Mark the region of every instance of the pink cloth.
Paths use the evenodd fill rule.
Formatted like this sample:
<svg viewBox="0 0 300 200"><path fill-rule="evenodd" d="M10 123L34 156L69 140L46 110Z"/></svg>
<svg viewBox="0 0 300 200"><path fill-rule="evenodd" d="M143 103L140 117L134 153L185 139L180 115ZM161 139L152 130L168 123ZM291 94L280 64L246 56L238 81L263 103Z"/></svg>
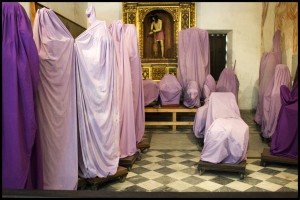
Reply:
<svg viewBox="0 0 300 200"><path fill-rule="evenodd" d="M136 29L135 25L131 24L125 24L124 27L124 38L125 42L124 45L127 49L126 50L128 53L130 63L131 73L132 85L133 95L134 117L136 140L137 143L141 142L142 139L144 134L145 128L145 121L144 94L142 72L142 67L140 55L140 52L138 44L138 38Z"/></svg>
<svg viewBox="0 0 300 200"><path fill-rule="evenodd" d="M162 40L164 40L164 33L162 29L161 31L157 32L156 33L156 39L157 41Z"/></svg>
<svg viewBox="0 0 300 200"><path fill-rule="evenodd" d="M144 97L145 107L153 102L158 100L159 94L159 87L158 83L152 80L148 79L144 80L143 81Z"/></svg>
<svg viewBox="0 0 300 200"><path fill-rule="evenodd" d="M232 92L235 96L237 104L238 102L238 95L239 85L239 81L233 69L229 68L224 68L221 73L218 81L216 87L216 91L219 92Z"/></svg>
<svg viewBox="0 0 300 200"><path fill-rule="evenodd" d="M165 74L164 76L159 83L160 97L161 103L163 106L168 105L179 105L180 97L182 89L182 88L177 79L174 75L169 74Z"/></svg>
<svg viewBox="0 0 300 200"><path fill-rule="evenodd" d="M278 115L281 107L280 90L281 85L285 85L290 88L291 78L290 76L290 72L288 66L283 64L278 64L275 69L275 73L266 90L263 97L263 109L262 124L261 128L263 137L266 138L271 138L274 133L276 128Z"/></svg>
<svg viewBox="0 0 300 200"><path fill-rule="evenodd" d="M120 111L119 109L120 123L120 158L123 158L134 155L137 151L136 143L135 124L133 118L134 118L133 97L131 72L130 63L128 52L125 43L126 38L124 38L125 31L124 26L121 20L119 20L111 23L109 27L110 32L114 41L119 73L118 76L118 81L119 105Z"/></svg>
<svg viewBox="0 0 300 200"><path fill-rule="evenodd" d="M40 80L38 90L38 114L41 136L43 159L44 185L44 189L49 190L77 190L78 174L78 155L76 98L74 51L74 39L68 30L52 10L43 8L36 12L33 30L34 38L39 53L40 65Z"/></svg>
<svg viewBox="0 0 300 200"><path fill-rule="evenodd" d="M203 88L206 77L210 72L210 56L209 39L208 32L204 30L197 28L188 28L190 29L180 30L178 37L178 74L177 78L183 90L183 94L187 93L188 85L189 81L196 81L198 85L198 89L200 98L203 98Z"/></svg>
<svg viewBox="0 0 300 200"><path fill-rule="evenodd" d="M185 94L183 104L187 107L189 108L198 107L196 108L200 107L200 97L198 89L198 86L196 81L189 81L187 88L187 90Z"/></svg>
<svg viewBox="0 0 300 200"><path fill-rule="evenodd" d="M201 153L201 160L204 161L214 163L239 163L246 159L247 152L249 139L249 129L248 125L244 122L240 116L239 109L234 95L230 92L213 92L210 96L207 114L207 119L206 121L204 143L203 149Z"/></svg>
<svg viewBox="0 0 300 200"><path fill-rule="evenodd" d="M264 106L263 97L272 78L274 76L275 70L276 65L281 63L282 61L282 55L280 49L280 31L276 31L273 38L273 48L271 52L265 53L263 55L260 62L259 77L259 87L257 103L256 111L254 121L255 119L255 122L261 125Z"/></svg>
<svg viewBox="0 0 300 200"><path fill-rule="evenodd" d="M117 172L119 162L120 120L119 113L120 109L119 107L118 74L119 74L115 49L114 42L105 22L97 20L85 31L78 36L75 41L76 63L77 107L78 111L79 135L80 142L79 145L79 176L85 178L105 177L113 175Z"/></svg>

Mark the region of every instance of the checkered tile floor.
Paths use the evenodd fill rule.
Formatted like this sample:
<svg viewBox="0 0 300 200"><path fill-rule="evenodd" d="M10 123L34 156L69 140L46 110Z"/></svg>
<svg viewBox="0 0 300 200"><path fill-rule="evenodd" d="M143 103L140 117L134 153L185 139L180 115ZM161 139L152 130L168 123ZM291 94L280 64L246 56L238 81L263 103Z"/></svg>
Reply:
<svg viewBox="0 0 300 200"><path fill-rule="evenodd" d="M166 150L154 149L150 147L149 151L141 154L142 159L135 162L123 183L118 180L107 182L101 185L96 186L96 189L101 191L117 191L140 192L298 192L298 170L297 166L269 163L264 168L260 164L260 151L254 155L259 155L247 159L246 170L244 177L241 181L239 173L233 172L206 171L200 176L197 167L200 158L201 148L197 150ZM241 112L243 118L249 126L250 133L250 137L259 134L259 131L253 122L253 113L246 112L246 113ZM151 139L152 134L159 134L161 131L156 131L148 130L146 135ZM256 146L253 143L252 147L254 151L258 151ZM89 185L84 190L93 189ZM187 131L186 134L193 134L191 131ZM161 132L166 134L166 131ZM181 133L185 133L183 130ZM183 147L178 149L184 149ZM95 189L94 185L93 190Z"/></svg>

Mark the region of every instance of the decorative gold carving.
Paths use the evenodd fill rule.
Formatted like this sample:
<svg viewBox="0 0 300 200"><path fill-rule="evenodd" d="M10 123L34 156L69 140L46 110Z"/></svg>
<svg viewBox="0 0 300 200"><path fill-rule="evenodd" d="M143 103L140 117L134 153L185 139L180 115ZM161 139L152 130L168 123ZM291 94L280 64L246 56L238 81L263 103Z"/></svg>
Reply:
<svg viewBox="0 0 300 200"><path fill-rule="evenodd" d="M150 67L142 67L142 74L143 80L148 79L150 79Z"/></svg>
<svg viewBox="0 0 300 200"><path fill-rule="evenodd" d="M123 2L123 13L122 17L124 23L128 23L135 24L137 29L139 46L140 50L140 55L143 67L143 69L149 73L149 78L153 80L159 80L163 77L162 73L169 73L169 72L177 74L177 63L178 41L178 35L179 31L185 29L197 26L196 25L196 6L195 2ZM169 50L171 56L164 58L159 58L148 57L149 53L149 47L144 44L148 44L149 40L145 38L144 28L147 22L145 19L151 12L155 12L168 13L165 15L172 16L168 18L171 19L171 24L173 21L172 30L172 34L170 38L171 42L171 47ZM173 68L167 69L165 65L164 70L156 67L162 63L173 63L176 70L175 71ZM149 70L145 69L148 68L143 66L147 63L151 64ZM145 51L147 54L144 54L144 49Z"/></svg>
<svg viewBox="0 0 300 200"><path fill-rule="evenodd" d="M166 73L166 66L164 65L154 65L156 66L152 66L152 79L155 80L161 80Z"/></svg>
<svg viewBox="0 0 300 200"><path fill-rule="evenodd" d="M174 67L166 67L167 71L167 73L173 75L177 77L177 67L176 66Z"/></svg>

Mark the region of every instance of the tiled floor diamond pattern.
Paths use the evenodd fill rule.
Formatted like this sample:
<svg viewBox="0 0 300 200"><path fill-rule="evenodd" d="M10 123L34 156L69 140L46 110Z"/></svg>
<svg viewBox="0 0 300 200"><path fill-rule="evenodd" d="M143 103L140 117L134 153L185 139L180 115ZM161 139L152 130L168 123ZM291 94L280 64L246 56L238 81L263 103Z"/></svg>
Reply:
<svg viewBox="0 0 300 200"><path fill-rule="evenodd" d="M200 151L182 150L184 151L170 150L153 150L149 149L148 153L142 154L142 160L136 161L123 183L118 181L112 181L98 187L98 190L114 191L149 192L265 192L269 191L274 192L298 192L298 170L296 166L288 166L276 164L269 164L265 167L260 166L260 159L247 159L245 178L242 180L239 179L239 174L232 172L206 171L200 176L197 169L197 163L199 160Z"/></svg>

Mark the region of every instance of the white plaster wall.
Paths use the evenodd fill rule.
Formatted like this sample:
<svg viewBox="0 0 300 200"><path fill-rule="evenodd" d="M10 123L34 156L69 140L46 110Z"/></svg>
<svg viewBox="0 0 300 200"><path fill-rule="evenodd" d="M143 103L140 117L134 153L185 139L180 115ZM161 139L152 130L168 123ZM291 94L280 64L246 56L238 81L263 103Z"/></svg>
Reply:
<svg viewBox="0 0 300 200"><path fill-rule="evenodd" d="M122 20L122 2L88 2L88 6L94 6L95 8L96 13L96 17L98 20L105 21L108 28L112 21L117 20ZM89 26L88 21L86 21L87 25L88 28Z"/></svg>
<svg viewBox="0 0 300 200"><path fill-rule="evenodd" d="M236 65L235 70L240 83L238 96L240 101L238 102L240 109L244 110L255 109L257 104L258 82L259 69L261 54L261 24L262 2L249 2L245 3L239 2L196 2L197 16L197 27L206 30L225 30L229 31L230 46L231 46L230 52L232 55L228 57L229 63L233 63L236 59Z"/></svg>
<svg viewBox="0 0 300 200"><path fill-rule="evenodd" d="M85 12L86 9L88 4L87 2L37 2L39 3L50 9L51 9L63 16L73 21L86 28L87 28L87 22Z"/></svg>

